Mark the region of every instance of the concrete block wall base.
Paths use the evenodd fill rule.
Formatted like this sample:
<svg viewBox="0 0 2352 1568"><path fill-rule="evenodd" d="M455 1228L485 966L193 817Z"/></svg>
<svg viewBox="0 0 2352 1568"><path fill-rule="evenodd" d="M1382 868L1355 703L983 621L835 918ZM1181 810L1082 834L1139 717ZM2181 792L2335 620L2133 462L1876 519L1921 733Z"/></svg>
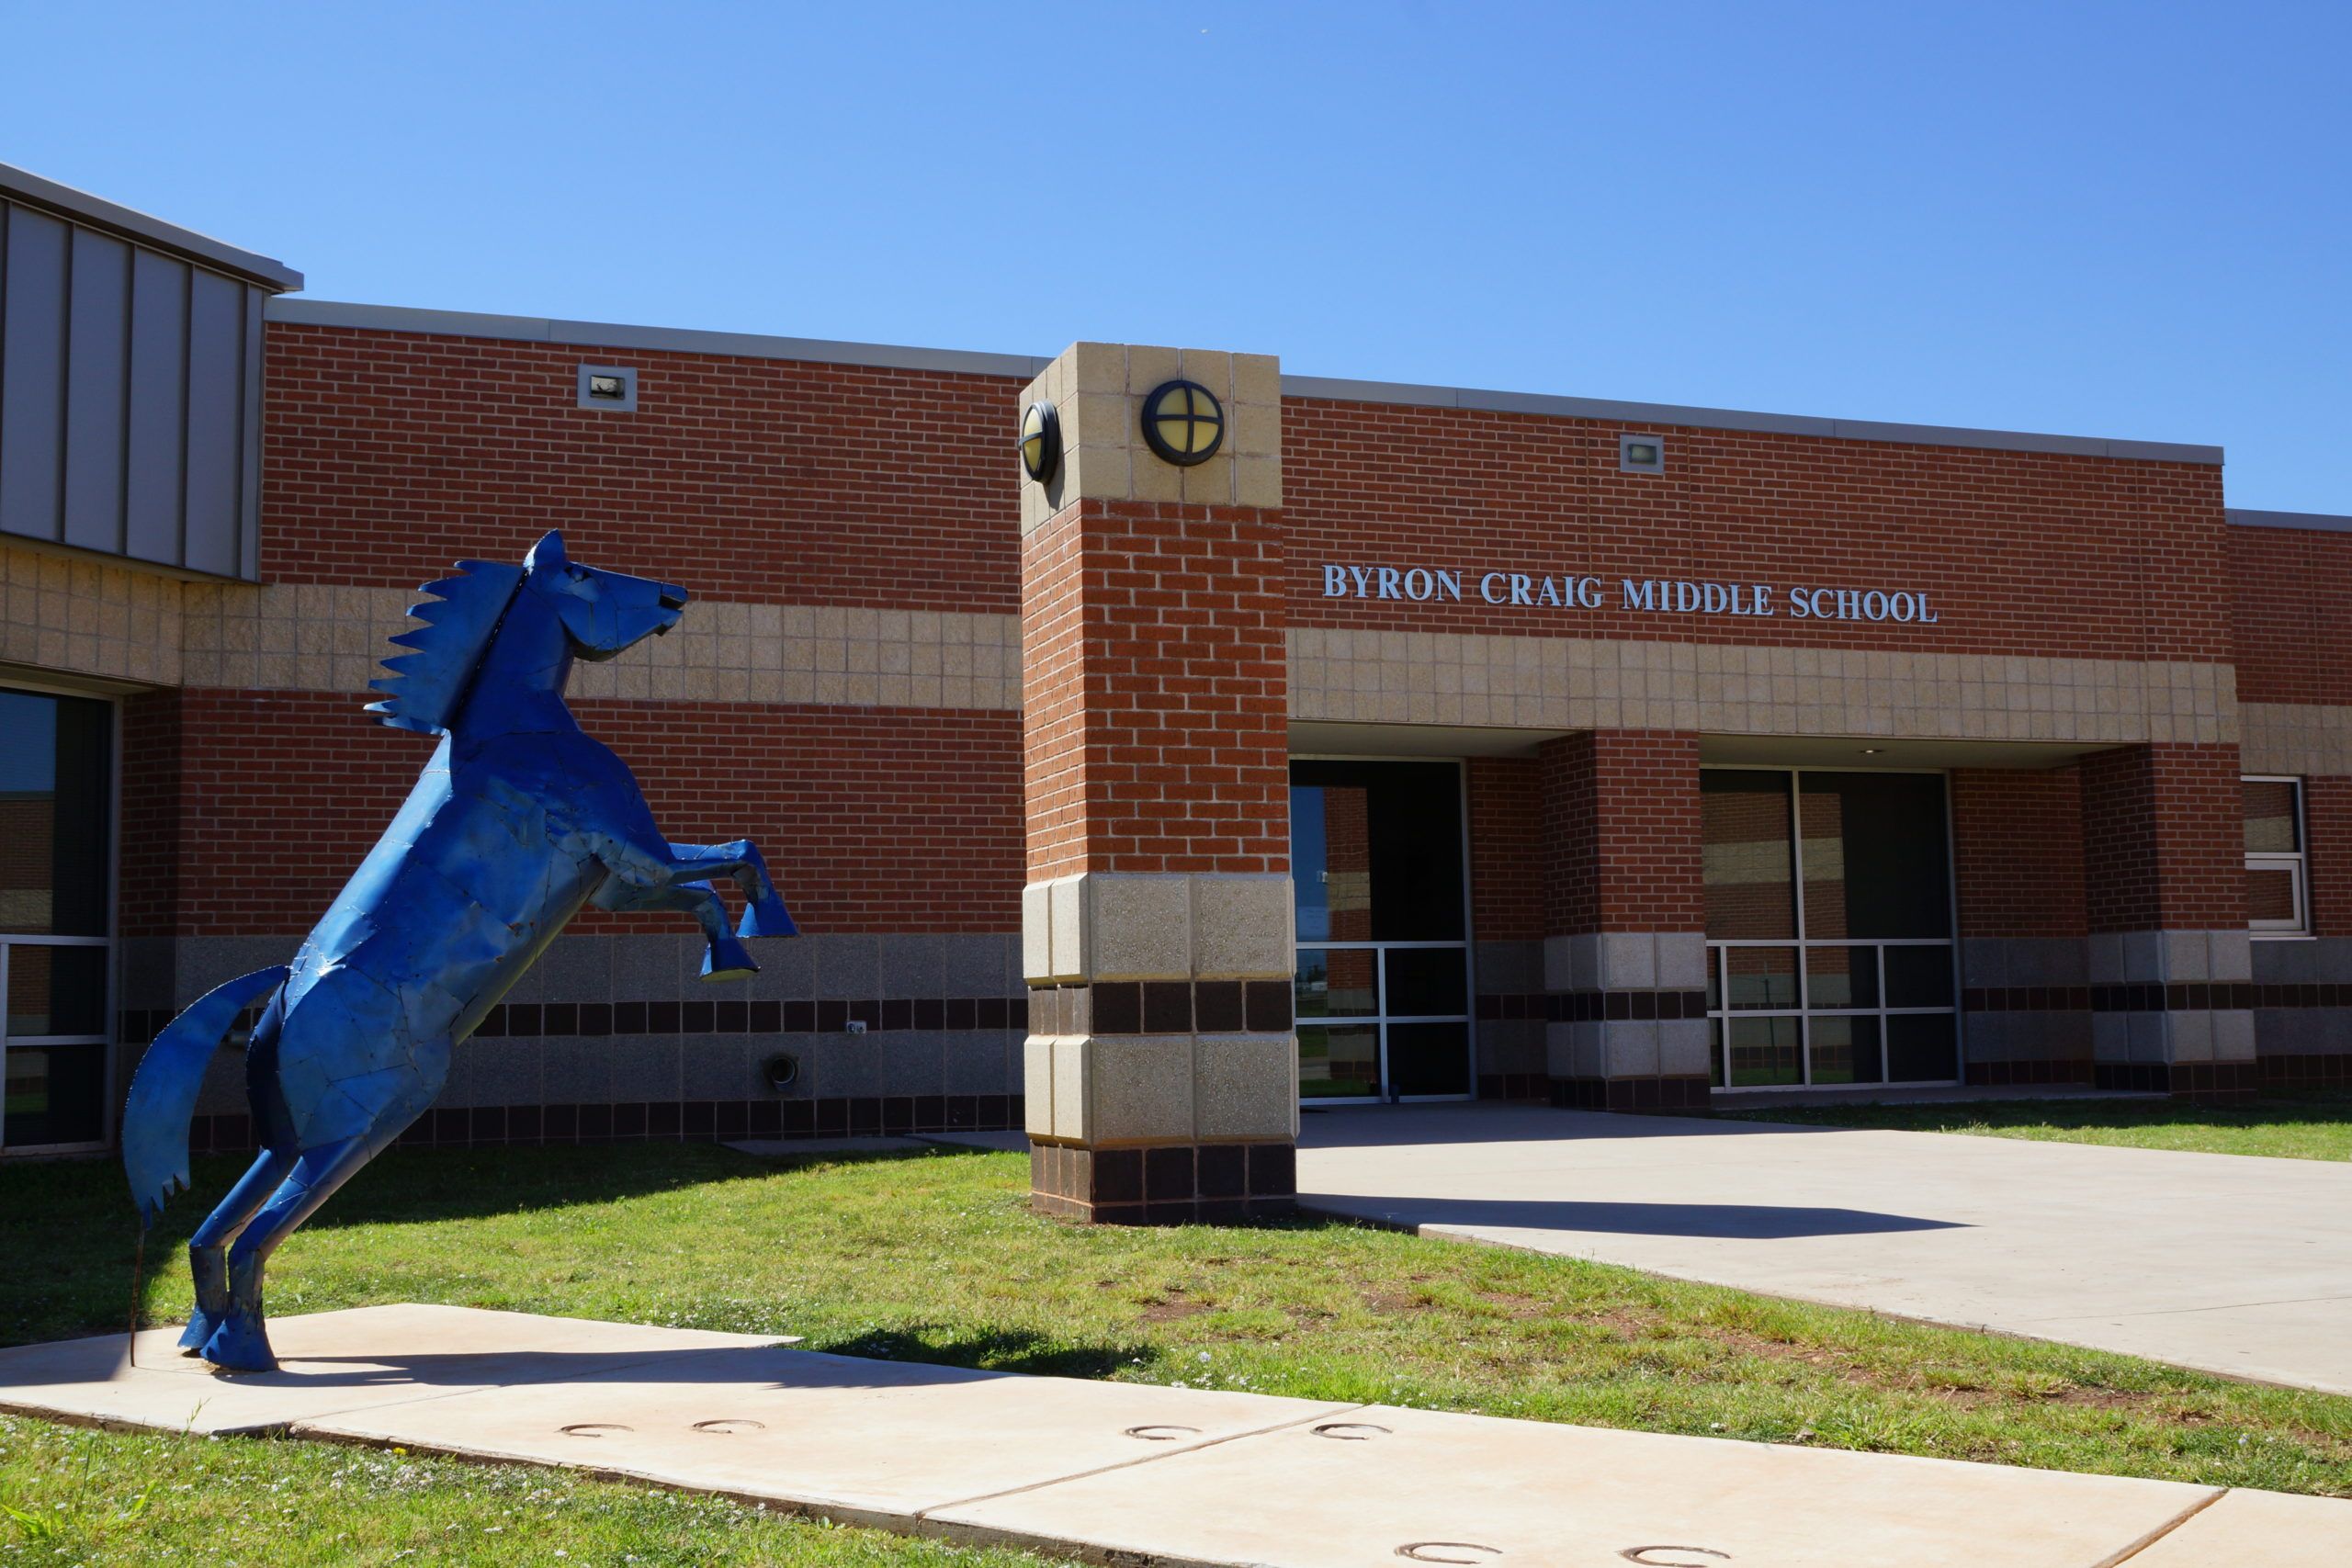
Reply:
<svg viewBox="0 0 2352 1568"><path fill-rule="evenodd" d="M2101 1090L2168 1093L2177 1098L2209 1100L2253 1098L2260 1087L2256 1063L2253 1061L2198 1063L2097 1063L2094 1084Z"/></svg>
<svg viewBox="0 0 2352 1568"><path fill-rule="evenodd" d="M2074 1059L2045 1060L2041 1059L1982 1061L1967 1063L1965 1080L1971 1086L1987 1087L2049 1086L2090 1086L2096 1082L2095 1063L2086 1056Z"/></svg>
<svg viewBox="0 0 2352 1568"><path fill-rule="evenodd" d="M1709 1115L1713 1086L1706 1077L1657 1076L1635 1077L1556 1077L1548 1080L1548 1102L1557 1109L1685 1115Z"/></svg>
<svg viewBox="0 0 2352 1568"><path fill-rule="evenodd" d="M1080 1223L1140 1224L1233 1222L1294 1212L1296 1192L1295 1144L1286 1141L1204 1143L1142 1147L1091 1148L1073 1144L1034 1142L1031 1148L1033 1205L1042 1212Z"/></svg>
<svg viewBox="0 0 2352 1568"><path fill-rule="evenodd" d="M272 1374L219 1378L168 1352L173 1328L144 1334L136 1367L123 1366L121 1336L0 1351L0 1408L80 1421L202 1433L272 1433L499 1462L585 1469L614 1479L758 1500L795 1513L970 1542L1012 1544L1092 1562L1349 1568L1377 1562L1901 1563L1906 1568L1976 1568L1980 1564L2330 1562L2352 1560L2352 1503L2179 1483L1204 1390L1010 1374L801 1351L749 1337L436 1307L390 1306L276 1319L285 1366Z"/></svg>

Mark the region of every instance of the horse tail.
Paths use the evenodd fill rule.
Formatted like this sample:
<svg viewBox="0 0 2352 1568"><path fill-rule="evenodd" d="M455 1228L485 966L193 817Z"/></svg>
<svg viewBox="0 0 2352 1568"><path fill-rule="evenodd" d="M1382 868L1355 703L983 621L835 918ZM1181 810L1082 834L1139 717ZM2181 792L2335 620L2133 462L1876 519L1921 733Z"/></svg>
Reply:
<svg viewBox="0 0 2352 1568"><path fill-rule="evenodd" d="M210 1061L242 1010L266 997L285 982L289 969L282 965L258 970L221 985L189 1006L155 1037L137 1068L124 1110L121 1142L124 1165L143 1231L159 1216L165 1201L189 1185L188 1134L197 1100Z"/></svg>

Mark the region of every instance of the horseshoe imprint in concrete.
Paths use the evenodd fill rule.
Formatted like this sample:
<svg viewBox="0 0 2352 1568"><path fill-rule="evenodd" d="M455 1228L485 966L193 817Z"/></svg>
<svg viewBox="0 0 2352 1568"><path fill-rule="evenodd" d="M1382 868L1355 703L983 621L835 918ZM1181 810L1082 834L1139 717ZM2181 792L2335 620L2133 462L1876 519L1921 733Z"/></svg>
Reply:
<svg viewBox="0 0 2352 1568"><path fill-rule="evenodd" d="M715 1418L694 1423L692 1430L721 1435L766 1429L765 1423L752 1418Z"/></svg>
<svg viewBox="0 0 2352 1568"><path fill-rule="evenodd" d="M1629 1562L1647 1565L1651 1568L1703 1568L1685 1559L1668 1559L1648 1555L1657 1552L1692 1553L1704 1557L1730 1561L1730 1554L1708 1549L1692 1546L1654 1545L1622 1550L1619 1555Z"/></svg>
<svg viewBox="0 0 2352 1568"><path fill-rule="evenodd" d="M600 1438L609 1435L633 1432L633 1428L623 1424L590 1422L567 1425L559 1429L563 1435L593 1438Z"/></svg>
<svg viewBox="0 0 2352 1568"><path fill-rule="evenodd" d="M1199 1435L1200 1428L1179 1425L1155 1425L1146 1424L1125 1429L1123 1435L1147 1441L1173 1441L1183 1436Z"/></svg>
<svg viewBox="0 0 2352 1568"><path fill-rule="evenodd" d="M1395 1555L1419 1562L1457 1565L1476 1564L1484 1557L1502 1556L1501 1549L1478 1543L1437 1540L1408 1543L1396 1549Z"/></svg>
<svg viewBox="0 0 2352 1568"><path fill-rule="evenodd" d="M1312 1428L1315 1435L1335 1440L1361 1441L1367 1440L1374 1435L1391 1435L1392 1429L1374 1424L1364 1423L1333 1422L1318 1425Z"/></svg>

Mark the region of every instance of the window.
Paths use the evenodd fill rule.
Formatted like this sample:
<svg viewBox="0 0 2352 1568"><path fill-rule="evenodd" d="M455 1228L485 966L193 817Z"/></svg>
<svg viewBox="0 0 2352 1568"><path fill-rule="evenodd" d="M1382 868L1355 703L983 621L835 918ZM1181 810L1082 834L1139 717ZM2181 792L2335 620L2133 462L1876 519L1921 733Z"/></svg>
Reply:
<svg viewBox="0 0 2352 1568"><path fill-rule="evenodd" d="M2254 776L2242 779L2249 928L2256 934L2290 936L2308 933L2307 867L2302 818L2301 782L2299 778Z"/></svg>
<svg viewBox="0 0 2352 1568"><path fill-rule="evenodd" d="M0 689L0 1072L5 1074L5 1115L0 1117L0 1150L101 1146L107 1134L109 1056L109 830L113 709L104 701Z"/></svg>
<svg viewBox="0 0 2352 1568"><path fill-rule="evenodd" d="M1709 1010L1715 1086L1728 1089L1954 1082L1959 1077L1951 883L1941 775L1724 768L1701 773Z"/></svg>

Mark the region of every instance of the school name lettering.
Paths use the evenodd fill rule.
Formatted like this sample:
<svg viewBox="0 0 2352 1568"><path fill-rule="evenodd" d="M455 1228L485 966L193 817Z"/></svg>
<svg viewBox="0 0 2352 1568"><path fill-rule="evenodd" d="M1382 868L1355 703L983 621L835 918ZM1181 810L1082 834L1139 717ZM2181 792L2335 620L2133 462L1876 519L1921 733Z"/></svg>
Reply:
<svg viewBox="0 0 2352 1568"><path fill-rule="evenodd" d="M1765 583L1498 571L1472 573L1439 569L1327 564L1322 567L1324 597L1433 603L1464 603L1466 592L1485 603L1499 606L1570 611L1611 608L1673 615L1706 615L1938 625L1940 617L1923 591L1804 585L1779 586Z"/></svg>

